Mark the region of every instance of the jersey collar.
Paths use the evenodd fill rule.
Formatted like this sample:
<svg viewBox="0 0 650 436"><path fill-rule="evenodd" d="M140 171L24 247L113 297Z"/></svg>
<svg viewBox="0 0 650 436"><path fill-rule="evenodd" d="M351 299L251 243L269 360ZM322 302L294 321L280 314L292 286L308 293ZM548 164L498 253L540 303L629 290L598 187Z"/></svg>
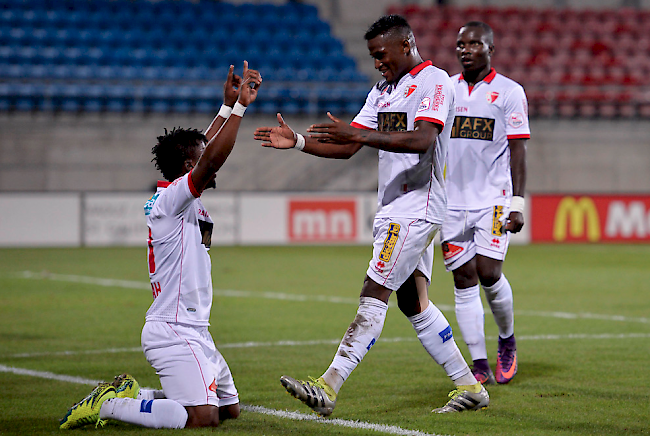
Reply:
<svg viewBox="0 0 650 436"><path fill-rule="evenodd" d="M489 84L495 77L497 73L495 69L493 68L491 68L490 72L484 79L480 80ZM462 73L461 73L459 77L459 81L461 80L465 80Z"/></svg>
<svg viewBox="0 0 650 436"><path fill-rule="evenodd" d="M167 188L171 183L171 182L159 180L157 183L157 188Z"/></svg>
<svg viewBox="0 0 650 436"><path fill-rule="evenodd" d="M421 71L428 66L429 66L433 65L431 60L427 60L427 61L421 63L414 67L409 73L412 77L416 75Z"/></svg>

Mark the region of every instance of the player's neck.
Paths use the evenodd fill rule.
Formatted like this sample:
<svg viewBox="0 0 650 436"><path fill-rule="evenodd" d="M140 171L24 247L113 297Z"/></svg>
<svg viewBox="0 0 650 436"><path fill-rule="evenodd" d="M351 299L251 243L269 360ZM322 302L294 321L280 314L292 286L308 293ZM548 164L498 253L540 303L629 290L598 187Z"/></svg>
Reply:
<svg viewBox="0 0 650 436"><path fill-rule="evenodd" d="M418 55L418 56L414 58L412 63L411 64L410 63L408 68L406 68L404 72L398 76L397 77L392 83L396 85L401 79L412 71L419 65L423 62L422 58Z"/></svg>
<svg viewBox="0 0 650 436"><path fill-rule="evenodd" d="M463 79L467 82L469 86L475 86L479 82L486 78L489 74L491 70L491 65L487 64L483 69L477 70L463 70Z"/></svg>

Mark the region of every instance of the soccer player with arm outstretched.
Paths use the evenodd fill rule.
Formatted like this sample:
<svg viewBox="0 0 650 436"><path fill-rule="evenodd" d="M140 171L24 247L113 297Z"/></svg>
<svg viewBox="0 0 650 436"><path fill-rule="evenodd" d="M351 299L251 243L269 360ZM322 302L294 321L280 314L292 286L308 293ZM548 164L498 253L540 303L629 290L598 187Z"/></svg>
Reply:
<svg viewBox="0 0 650 436"><path fill-rule="evenodd" d="M403 17L391 15L378 19L365 34L369 53L383 78L369 93L364 106L349 126L328 113L331 122L311 125L308 137L295 133L278 114L279 127L259 127L254 135L264 146L285 149L294 148L319 157L344 159L352 156L363 146L379 149L378 210L374 220L373 237L373 253L362 288L357 314L347 331L329 368L318 378L305 381L282 375L281 382L287 391L324 417L333 412L339 390L379 337L382 332L390 295L396 293L399 308L412 324L421 343L434 360L444 369L456 386L447 404L433 411L441 413L481 409L489 404L488 392L476 380L456 345L448 322L438 308L429 300L428 293L433 260L432 240L442 224L446 209L446 196L443 172L454 111L454 90L448 75L420 57L411 28Z"/></svg>

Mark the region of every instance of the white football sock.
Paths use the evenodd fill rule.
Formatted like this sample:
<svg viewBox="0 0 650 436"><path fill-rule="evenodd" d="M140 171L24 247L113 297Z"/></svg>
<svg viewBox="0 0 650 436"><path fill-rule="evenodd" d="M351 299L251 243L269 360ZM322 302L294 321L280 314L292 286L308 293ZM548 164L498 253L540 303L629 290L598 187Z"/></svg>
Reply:
<svg viewBox="0 0 650 436"><path fill-rule="evenodd" d="M459 329L464 340L468 347L472 360L483 359L487 359L487 355L484 328L484 311L481 299L479 286L477 285L463 289L454 288L455 302L455 311Z"/></svg>
<svg viewBox="0 0 650 436"><path fill-rule="evenodd" d="M337 393L345 381L378 339L382 331L388 307L386 303L378 299L370 297L361 297L356 317L348 329L338 348L337 352L329 368L323 375L325 382Z"/></svg>
<svg viewBox="0 0 650 436"><path fill-rule="evenodd" d="M137 398L138 400L147 399L145 400L158 399L164 399L166 398L162 390L149 389L145 388L140 388Z"/></svg>
<svg viewBox="0 0 650 436"><path fill-rule="evenodd" d="M445 371L452 381L457 385L475 385L477 382L459 350L454 340L451 327L441 311L430 301L428 307L419 314L407 318L411 321L418 338L426 350L437 363L442 366Z"/></svg>
<svg viewBox="0 0 650 436"><path fill-rule="evenodd" d="M514 334L514 319L513 296L512 289L506 277L502 274L500 278L495 284L490 287L483 287L487 300L492 312L499 331L499 336L503 338L508 338Z"/></svg>
<svg viewBox="0 0 650 436"><path fill-rule="evenodd" d="M112 419L149 428L184 428L188 418L188 414L186 410L180 403L168 399L138 400L130 398L113 398L103 402L99 415L100 419Z"/></svg>

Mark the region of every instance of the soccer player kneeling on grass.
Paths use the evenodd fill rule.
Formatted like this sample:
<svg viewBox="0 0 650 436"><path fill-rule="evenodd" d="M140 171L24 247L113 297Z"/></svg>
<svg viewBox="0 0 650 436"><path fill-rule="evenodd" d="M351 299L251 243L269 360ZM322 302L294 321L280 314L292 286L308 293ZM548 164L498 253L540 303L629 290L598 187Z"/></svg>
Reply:
<svg viewBox="0 0 650 436"><path fill-rule="evenodd" d="M148 248L148 265L154 300L147 313L141 339L145 356L160 377L162 391L140 388L132 376L124 374L117 377L113 383L101 383L85 398L70 409L60 423L62 429L76 428L89 424L101 424L110 419L152 428L181 428L218 426L224 419L237 418L240 412L238 394L228 365L217 349L208 330L212 299L211 262L208 254L213 224L199 197L206 188L215 187L216 174L232 151L245 109L255 99L262 80L258 71L248 69L248 63L244 62L243 78L233 74L231 65L224 88L224 105L204 134L194 129L175 129L158 138L158 144L153 147L154 162L167 181L158 183L158 190L144 206L149 231Z"/></svg>

